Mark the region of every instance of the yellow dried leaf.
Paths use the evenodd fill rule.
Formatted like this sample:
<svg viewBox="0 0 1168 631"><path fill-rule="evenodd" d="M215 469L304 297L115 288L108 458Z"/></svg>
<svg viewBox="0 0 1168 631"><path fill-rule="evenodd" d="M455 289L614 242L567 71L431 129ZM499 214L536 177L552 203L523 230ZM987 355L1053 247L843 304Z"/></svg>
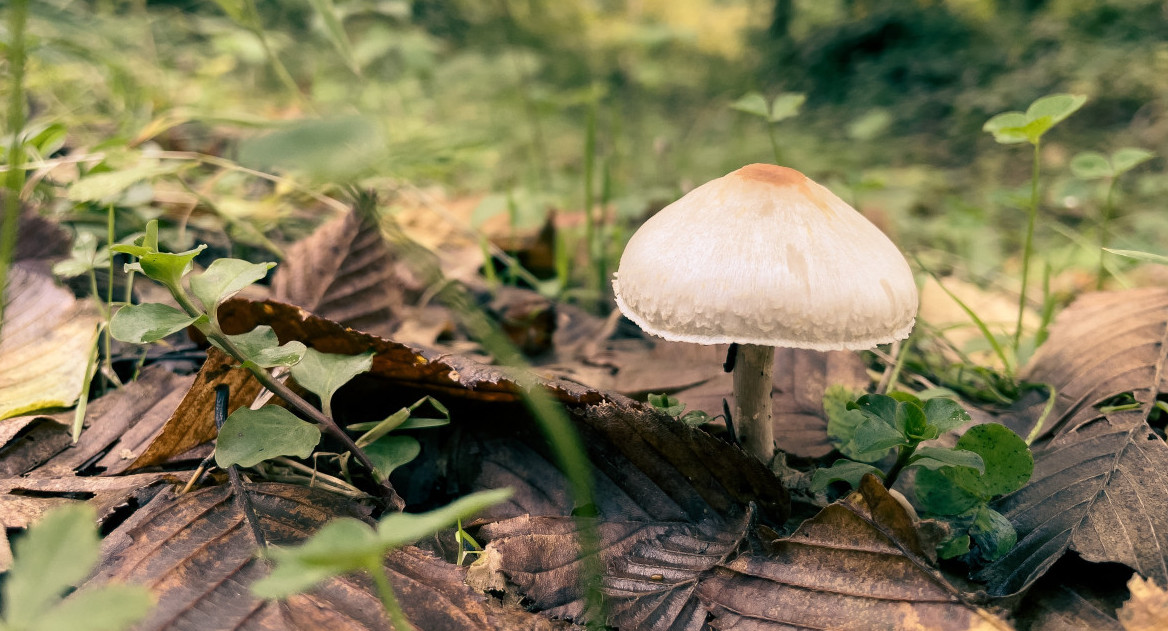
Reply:
<svg viewBox="0 0 1168 631"><path fill-rule="evenodd" d="M70 292L55 285L52 279L15 265L11 271L5 299L6 305L0 336L0 419L12 417L41 409L72 406L78 399L83 386L91 351L96 341L100 319L92 303L76 300Z"/></svg>

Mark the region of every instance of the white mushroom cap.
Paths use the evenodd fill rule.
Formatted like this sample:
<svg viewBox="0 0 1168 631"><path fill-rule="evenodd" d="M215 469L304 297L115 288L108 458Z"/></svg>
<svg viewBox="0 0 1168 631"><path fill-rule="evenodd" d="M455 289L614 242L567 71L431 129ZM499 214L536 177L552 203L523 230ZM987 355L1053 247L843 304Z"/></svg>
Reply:
<svg viewBox="0 0 1168 631"><path fill-rule="evenodd" d="M918 308L917 288L909 266L896 246L873 224L831 192L794 169L754 163L702 185L651 217L631 238L623 254L613 284L619 309L645 331L669 340L704 344L737 343L825 350L862 349L908 337Z"/></svg>

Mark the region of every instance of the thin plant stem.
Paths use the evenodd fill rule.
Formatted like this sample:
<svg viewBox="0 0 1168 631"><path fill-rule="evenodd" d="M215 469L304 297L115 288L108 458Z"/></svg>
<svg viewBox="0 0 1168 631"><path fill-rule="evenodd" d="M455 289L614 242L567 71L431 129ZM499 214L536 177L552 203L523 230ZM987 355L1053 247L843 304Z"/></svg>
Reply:
<svg viewBox="0 0 1168 631"><path fill-rule="evenodd" d="M768 136L772 147L773 155L776 165L782 165L780 148L778 143L774 123L766 122L768 132Z"/></svg>
<svg viewBox="0 0 1168 631"><path fill-rule="evenodd" d="M21 132L24 126L24 95L23 84L25 68L25 30L28 14L28 0L12 0L8 12L8 23L9 41L8 45L9 99L7 116L8 130L11 137L8 158L8 171L5 178L5 192L4 215L0 231L0 328L4 322L4 293L7 288L10 265L15 253L21 206L21 192L24 183L25 173L21 167L24 157L24 150L21 140Z"/></svg>
<svg viewBox="0 0 1168 631"><path fill-rule="evenodd" d="M373 579L384 608L393 626L396 631L413 631L415 628L402 611L398 603L388 576L387 571L379 560L369 564L367 570Z"/></svg>
<svg viewBox="0 0 1168 631"><path fill-rule="evenodd" d="M258 517L255 513L249 498L238 466L233 464L227 467L229 479L237 505L243 513L258 547L262 550L267 548L266 539L261 529ZM214 419L217 430L221 430L228 417L229 387L225 383L215 386L215 394Z"/></svg>
<svg viewBox="0 0 1168 631"><path fill-rule="evenodd" d="M907 466L911 457L918 446L914 445L903 445L898 448L898 453L896 462L885 477L884 484L885 488L890 489L894 485L903 469Z"/></svg>
<svg viewBox="0 0 1168 631"><path fill-rule="evenodd" d="M1100 220L1099 235L1099 257L1097 271L1096 290L1102 290L1106 275L1105 262L1108 237L1108 229L1113 207L1113 198L1118 178L1113 176L1110 182Z"/></svg>
<svg viewBox="0 0 1168 631"><path fill-rule="evenodd" d="M1013 349L1016 357L1019 349L1023 326L1023 318L1027 302L1027 295L1031 257L1033 248L1033 238L1039 202L1038 195L1038 189L1040 162L1040 149L1041 141L1037 140L1034 144L1034 149L1031 188L1031 198L1028 213L1027 228L1024 241L1021 282L1019 305L1013 342Z"/></svg>
<svg viewBox="0 0 1168 631"><path fill-rule="evenodd" d="M597 240L598 227L594 212L595 201L594 196L594 177L595 171L597 123L596 118L596 99L595 95L587 110L584 154L583 177L583 197L585 220L585 234L586 264L593 265L597 262ZM603 289L603 278L597 278L593 288L599 296Z"/></svg>
<svg viewBox="0 0 1168 631"><path fill-rule="evenodd" d="M276 379L265 369L259 367L253 363L245 363L246 356L219 328L217 323L213 320L201 327L204 334L237 360L244 362L248 369L263 386L338 439L373 475L376 471L376 467L366 454L344 430L331 417L326 415L297 394L282 382ZM187 314L192 316L205 315L202 311L196 307L185 293L177 288L170 288L172 295ZM404 506L404 501L386 481L381 487L383 493L382 497L393 510L401 510Z"/></svg>

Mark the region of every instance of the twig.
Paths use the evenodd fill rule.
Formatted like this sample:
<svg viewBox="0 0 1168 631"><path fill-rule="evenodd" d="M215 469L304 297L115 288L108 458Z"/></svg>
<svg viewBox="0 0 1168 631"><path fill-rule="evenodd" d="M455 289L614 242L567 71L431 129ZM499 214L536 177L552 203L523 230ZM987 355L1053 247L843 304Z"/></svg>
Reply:
<svg viewBox="0 0 1168 631"><path fill-rule="evenodd" d="M242 478L237 465L230 465L227 470L237 505L243 513L250 527L254 538L261 550L267 549L266 540L261 530L259 520L254 511L246 492ZM221 429L227 418L229 387L224 384L216 385L215 420L217 431Z"/></svg>

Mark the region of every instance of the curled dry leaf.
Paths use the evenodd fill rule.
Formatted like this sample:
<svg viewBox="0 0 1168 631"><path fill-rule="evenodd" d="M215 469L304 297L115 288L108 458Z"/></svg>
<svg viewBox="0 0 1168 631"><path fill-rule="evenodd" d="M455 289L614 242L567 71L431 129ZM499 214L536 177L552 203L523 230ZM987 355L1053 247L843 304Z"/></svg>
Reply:
<svg viewBox="0 0 1168 631"><path fill-rule="evenodd" d="M312 590L279 603L255 598L246 587L267 574L266 563L256 557L254 540L226 485L184 495L162 494L115 530L103 543L103 559L96 574L83 588L115 581L148 585L158 604L138 630L211 629L289 629L390 630L371 580L357 573L328 580ZM484 630L507 628L551 628L549 623L524 611L500 609L462 583L464 570L412 547L392 552L385 562L398 599L408 617L419 629ZM330 519L340 517L367 519L366 510L338 496L304 487L276 484L249 485L249 493L269 543L286 546L302 541Z"/></svg>
<svg viewBox="0 0 1168 631"><path fill-rule="evenodd" d="M20 265L14 265L10 271L9 281L3 297L6 303L0 337L0 419L48 408L70 407L76 402L82 390L87 372L91 351L97 338L100 319L90 301L77 301L70 292L55 285L49 276L33 272Z"/></svg>
<svg viewBox="0 0 1168 631"><path fill-rule="evenodd" d="M247 370L239 367L233 359L215 348L209 348L206 359L192 383L188 380L178 392L181 399L152 425L149 433L142 432L137 448L130 451L135 456L117 470L133 470L160 464L214 438L217 434L214 422L215 388L220 384L229 387L229 414L239 408L250 405L262 387Z"/></svg>
<svg viewBox="0 0 1168 631"><path fill-rule="evenodd" d="M1025 378L1032 382L1049 383L1059 393L1049 424L1050 441L1036 451L1034 473L1026 487L999 501L995 507L1013 523L1019 537L1016 547L980 574L994 595L1014 594L1028 587L1070 549L1089 561L1122 563L1157 581L1168 582L1168 448L1147 420L1168 375L1168 292L1160 288L1085 295L1060 315ZM1099 408L1119 398L1136 402L1135 408L1107 411Z"/></svg>

